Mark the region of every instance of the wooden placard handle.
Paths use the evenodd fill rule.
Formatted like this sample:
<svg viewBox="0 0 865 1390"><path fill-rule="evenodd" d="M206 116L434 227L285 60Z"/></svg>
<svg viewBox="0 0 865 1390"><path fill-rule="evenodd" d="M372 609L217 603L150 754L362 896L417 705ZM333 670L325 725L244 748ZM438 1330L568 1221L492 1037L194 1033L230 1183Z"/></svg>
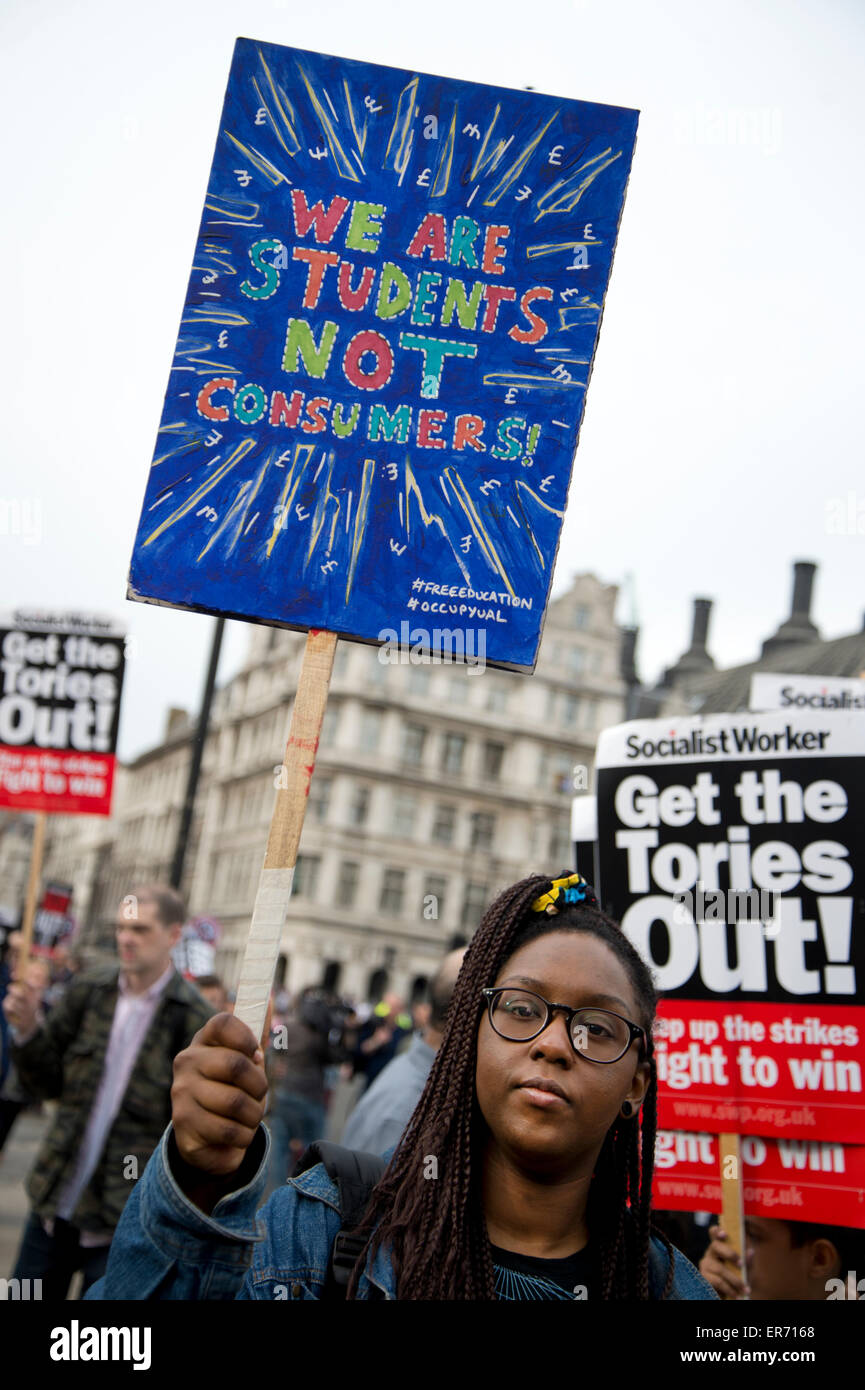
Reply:
<svg viewBox="0 0 865 1390"><path fill-rule="evenodd" d="M739 1135L722 1133L719 1137L719 1156L722 1198L721 1225L732 1247L741 1258L741 1273L743 1281L747 1282L745 1261L744 1217L743 1213L741 1144Z"/></svg>
<svg viewBox="0 0 865 1390"><path fill-rule="evenodd" d="M36 812L34 819L34 827L27 888L16 972L19 978L23 978L31 956L35 913L39 887L41 878L47 816L45 812Z"/></svg>
<svg viewBox="0 0 865 1390"><path fill-rule="evenodd" d="M309 630L291 718L281 775L278 782L266 852L259 880L247 944L238 987L235 1014L262 1040L282 932L286 919L298 849L325 709L338 635L327 631L313 629Z"/></svg>

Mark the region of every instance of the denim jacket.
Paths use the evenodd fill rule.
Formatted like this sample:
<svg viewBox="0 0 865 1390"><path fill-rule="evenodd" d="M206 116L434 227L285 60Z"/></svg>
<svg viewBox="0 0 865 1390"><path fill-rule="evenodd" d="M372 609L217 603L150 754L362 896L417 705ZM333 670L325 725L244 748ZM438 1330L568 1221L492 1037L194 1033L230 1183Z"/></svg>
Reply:
<svg viewBox="0 0 865 1390"><path fill-rule="evenodd" d="M169 1165L170 1125L130 1196L113 1239L106 1275L89 1289L84 1298L95 1300L227 1300L232 1299L321 1300L332 1246L341 1225L338 1190L321 1163L277 1190L258 1214L255 1209L266 1184L269 1137L263 1127L255 1141L263 1157L251 1182L218 1202L208 1217L181 1192ZM358 1299L396 1299L394 1272L386 1250L378 1250L358 1280ZM681 1253L677 1252L672 1300L706 1300L718 1297ZM653 1298L661 1297L669 1262L663 1245L653 1240L650 1255L650 1286Z"/></svg>

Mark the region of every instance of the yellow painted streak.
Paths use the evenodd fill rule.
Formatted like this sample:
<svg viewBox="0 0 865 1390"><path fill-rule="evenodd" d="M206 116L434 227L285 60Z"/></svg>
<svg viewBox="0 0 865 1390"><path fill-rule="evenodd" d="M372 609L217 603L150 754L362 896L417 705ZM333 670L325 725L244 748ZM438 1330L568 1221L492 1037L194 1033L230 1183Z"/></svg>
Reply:
<svg viewBox="0 0 865 1390"><path fill-rule="evenodd" d="M459 475L452 475L451 469L445 468L444 473L457 495L457 499L467 516L471 527L482 549L490 562L500 575L508 592L515 598L515 593L499 556L478 515L474 505Z"/></svg>
<svg viewBox="0 0 865 1390"><path fill-rule="evenodd" d="M599 312L599 306L594 305L559 307L560 329L566 331L575 326L585 325L585 321L574 316L589 310L596 314Z"/></svg>
<svg viewBox="0 0 865 1390"><path fill-rule="evenodd" d="M276 186L281 182L290 182L285 175L260 153L251 148L246 146L233 135L230 131L226 130L225 133L228 137L250 162Z"/></svg>
<svg viewBox="0 0 865 1390"><path fill-rule="evenodd" d="M412 123L415 100L418 84L417 78L406 88L410 92L409 105L404 125L399 149L394 159L394 167L398 172L402 172L406 166L413 139L414 132Z"/></svg>
<svg viewBox="0 0 865 1390"><path fill-rule="evenodd" d="M355 137L359 155L363 155L366 143L368 126L366 119L364 123L362 135L358 132L348 82L344 79L343 83L350 121L351 126Z"/></svg>
<svg viewBox="0 0 865 1390"><path fill-rule="evenodd" d="M440 158L430 196L435 197L441 196L447 191L453 160L457 119L457 107L455 103L450 129L446 143ZM444 181L439 188L439 184L443 173Z"/></svg>
<svg viewBox="0 0 865 1390"><path fill-rule="evenodd" d="M207 481L199 487L189 500L176 509L147 539L143 544L148 545L178 520L185 515L217 485L222 479L254 446L256 440L252 439L242 442Z"/></svg>
<svg viewBox="0 0 865 1390"><path fill-rule="evenodd" d="M288 156L294 158L297 152L299 146L295 145L295 149L290 149L285 140L270 107L259 86L257 79L253 77L252 81L261 106L265 111L269 119L271 128L282 147Z"/></svg>
<svg viewBox="0 0 865 1390"><path fill-rule="evenodd" d="M585 386L585 383L573 381L567 383L551 376L502 372L485 375L483 381L485 385L496 386L515 386L522 389L530 389L543 387L550 389L568 389L573 386Z"/></svg>
<svg viewBox="0 0 865 1390"><path fill-rule="evenodd" d="M568 181L559 181L537 200L538 211L534 220L538 221L545 215L561 211L572 212L585 191L598 176L621 156L621 151L613 155L597 168L590 172L576 190L563 195L557 202L553 203L550 199L561 189L567 188L581 171L608 154L608 150L580 167Z"/></svg>
<svg viewBox="0 0 865 1390"><path fill-rule="evenodd" d="M210 538L198 555L196 561L200 561L214 543L228 526L237 511L243 507L249 480L242 484L234 501L223 519L212 533Z"/></svg>
<svg viewBox="0 0 865 1390"><path fill-rule="evenodd" d="M266 62L260 49L258 49L259 59L263 68L277 109L290 139L294 141L295 147L294 151L288 149L284 141L280 142L292 158L300 148L300 142L287 115L284 110L275 84ZM256 83L256 90L259 90Z"/></svg>
<svg viewBox="0 0 865 1390"><path fill-rule="evenodd" d="M235 547L242 533L252 503L259 489L273 456L273 453L266 459L255 480L251 493L239 493L226 516L196 559L200 560L230 522L232 517L239 509L242 511L235 534L228 547L229 555Z"/></svg>
<svg viewBox="0 0 865 1390"><path fill-rule="evenodd" d="M190 313L198 322L212 322L217 324L240 327L249 325L251 321L240 314L225 309L196 306L191 306ZM187 321L185 315L183 322Z"/></svg>
<svg viewBox="0 0 865 1390"><path fill-rule="evenodd" d="M345 601L349 599L365 530L367 509L371 490L371 484L375 469L375 459L365 459L360 494L357 507L349 566L346 582Z"/></svg>
<svg viewBox="0 0 865 1390"><path fill-rule="evenodd" d="M443 537L449 544L459 567L466 581L470 581L470 573L460 552L453 544L441 516L437 513L427 511L421 491L410 465L410 457L406 455L405 526L406 537L410 537L411 503L412 494L416 499L422 522L427 528L434 523L438 525Z"/></svg>
<svg viewBox="0 0 865 1390"><path fill-rule="evenodd" d="M478 177L479 172L485 172L489 163L490 171L494 170L497 158L500 158L502 141L499 141L496 154L488 161L484 158L488 142L498 119L501 109L500 104L497 104L490 123L484 134L482 142L470 173L470 179L473 180Z"/></svg>
<svg viewBox="0 0 865 1390"><path fill-rule="evenodd" d="M359 178L342 147L331 120L302 68L298 63L298 68L321 126L337 167L337 172L355 182L359 182Z"/></svg>
<svg viewBox="0 0 865 1390"><path fill-rule="evenodd" d="M320 493L310 528L310 541L304 563L304 569L309 562L316 547L320 535L326 521L327 507L328 501L336 502L336 518L339 513L339 499L330 489L330 482L332 475L335 457L331 454L324 488Z"/></svg>
<svg viewBox="0 0 865 1390"><path fill-rule="evenodd" d="M260 204L249 202L245 200L231 200L215 195L208 195L205 201L205 208L211 211L216 211L225 216L241 222L251 222L258 217L260 210ZM243 215L235 210L230 206L230 202L241 202L253 210L247 215ZM219 206L224 202L225 206Z"/></svg>
<svg viewBox="0 0 865 1390"><path fill-rule="evenodd" d="M204 247L204 252L211 262L215 262L223 268L226 274L233 275L237 273L232 262L226 260ZM200 265L193 263L192 269L204 272L212 270L212 265Z"/></svg>
<svg viewBox="0 0 865 1390"><path fill-rule="evenodd" d="M557 110L550 119L541 129L532 141L524 149L507 171L488 197L484 199L484 206L495 206L506 191L519 175L543 137L546 132L556 119L559 114Z"/></svg>
<svg viewBox="0 0 865 1390"><path fill-rule="evenodd" d="M395 154L393 167L397 168L397 163L411 125L418 84L419 79L415 78L401 90L384 157L383 167L387 167L398 126L402 123L402 129L399 139L399 148ZM410 93L407 109L403 114L403 109L407 93Z"/></svg>
<svg viewBox="0 0 865 1390"><path fill-rule="evenodd" d="M556 243L543 243L527 247L526 254L527 260L563 251L602 245L603 241L596 239L581 241L572 241Z"/></svg>
<svg viewBox="0 0 865 1390"><path fill-rule="evenodd" d="M266 557L270 558L279 532L282 524L282 514L290 507L306 467L314 451L314 445L296 445L295 450L295 456L283 487L276 511L276 517L271 537L267 546ZM296 479L294 477L295 469L304 450L306 455Z"/></svg>
<svg viewBox="0 0 865 1390"><path fill-rule="evenodd" d="M200 441L195 439L191 439L161 455L157 458L153 459L152 466L156 466L162 463L174 455L182 452L187 449L194 448L199 446Z"/></svg>
<svg viewBox="0 0 865 1390"><path fill-rule="evenodd" d="M523 480L517 480L516 488L524 490L537 502L547 510L558 517L563 517L564 511L556 508L552 506L545 501Z"/></svg>

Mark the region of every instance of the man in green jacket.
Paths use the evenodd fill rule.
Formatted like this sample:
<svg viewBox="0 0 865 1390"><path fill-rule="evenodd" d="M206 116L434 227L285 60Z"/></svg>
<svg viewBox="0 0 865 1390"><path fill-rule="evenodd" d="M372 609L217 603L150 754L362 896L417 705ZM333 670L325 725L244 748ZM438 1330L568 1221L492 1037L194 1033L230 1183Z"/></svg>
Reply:
<svg viewBox="0 0 865 1390"><path fill-rule="evenodd" d="M90 970L74 980L46 1019L41 1008L41 990L32 980L22 979L9 987L3 1006L12 1029L13 1055L23 1084L32 1094L58 1102L53 1122L27 1183L33 1209L22 1238L14 1278L42 1280L42 1299L65 1299L73 1273L84 1270L84 1290L103 1273L112 1236L133 1186L170 1119L173 1060L214 1012L204 999L175 969L170 954L180 937L185 914L183 901L173 889L154 883L125 896L115 921L119 965Z"/></svg>

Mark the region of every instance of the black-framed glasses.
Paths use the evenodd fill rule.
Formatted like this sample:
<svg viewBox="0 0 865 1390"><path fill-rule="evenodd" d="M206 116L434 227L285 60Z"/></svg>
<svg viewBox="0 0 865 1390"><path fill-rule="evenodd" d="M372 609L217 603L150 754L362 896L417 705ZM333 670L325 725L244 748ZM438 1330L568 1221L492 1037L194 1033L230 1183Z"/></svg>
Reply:
<svg viewBox="0 0 865 1390"><path fill-rule="evenodd" d="M573 1008L548 1001L536 993L521 988L503 987L484 987L481 992L487 1000L490 1025L498 1035L506 1040L524 1042L538 1037L550 1023L556 1011L564 1012L570 1040L577 1054L589 1061L605 1064L616 1062L625 1055L635 1038L640 1039L641 1049L645 1046L646 1034L642 1027L611 1011L592 1007Z"/></svg>

